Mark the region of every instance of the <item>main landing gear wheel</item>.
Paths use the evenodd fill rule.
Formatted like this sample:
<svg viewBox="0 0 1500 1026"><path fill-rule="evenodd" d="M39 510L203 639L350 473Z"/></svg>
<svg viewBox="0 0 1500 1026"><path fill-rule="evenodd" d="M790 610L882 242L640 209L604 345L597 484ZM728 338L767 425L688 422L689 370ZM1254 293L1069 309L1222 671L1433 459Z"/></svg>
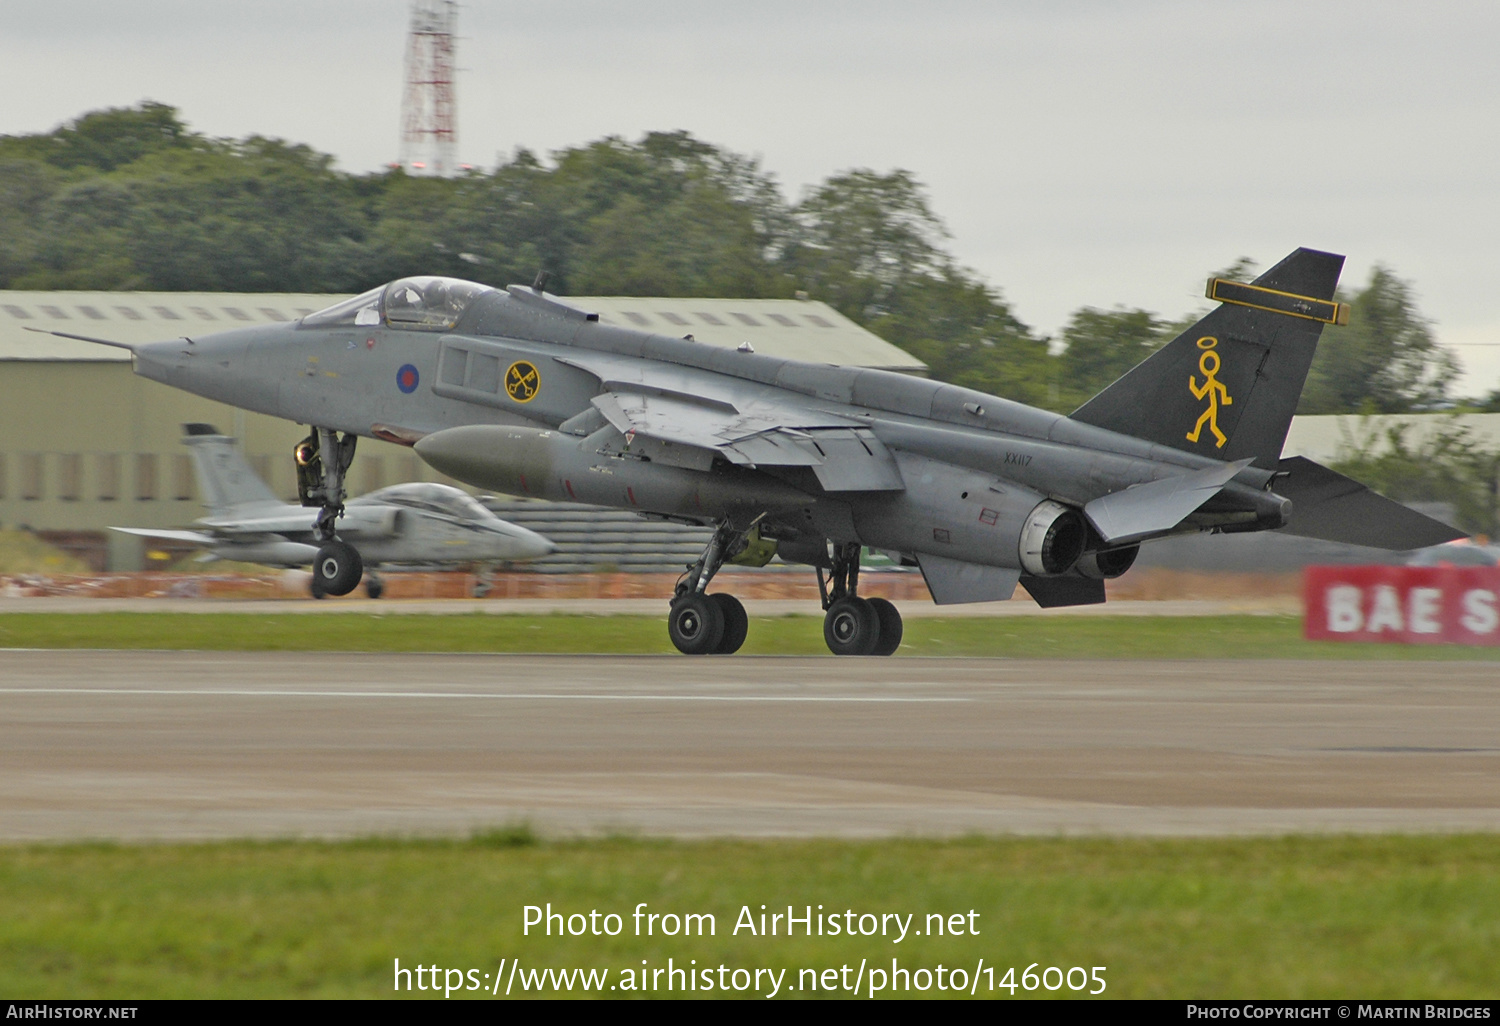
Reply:
<svg viewBox="0 0 1500 1026"><path fill-rule="evenodd" d="M693 655L709 654L718 651L725 632L725 619L722 606L710 596L696 592L689 592L672 602L669 617L669 635L675 647L684 654Z"/></svg>
<svg viewBox="0 0 1500 1026"><path fill-rule="evenodd" d="M314 595L318 589L329 595L340 596L350 593L357 586L363 574L362 562L357 550L345 542L334 540L320 547L316 554L313 565L313 581Z"/></svg>
<svg viewBox="0 0 1500 1026"><path fill-rule="evenodd" d="M873 655L880 640L881 625L879 615L869 601L856 597L846 597L832 603L825 614L824 636L829 649L836 655Z"/></svg>
<svg viewBox="0 0 1500 1026"><path fill-rule="evenodd" d="M898 610L889 600L879 597L873 597L866 600L875 612L879 623L879 636L871 654L878 656L890 656L899 648L904 633L903 620Z"/></svg>
<svg viewBox="0 0 1500 1026"><path fill-rule="evenodd" d="M745 641L748 630L748 616L741 602L729 593L715 593L707 597L719 608L724 624L723 633L719 643L714 652L718 654L733 654L739 650Z"/></svg>

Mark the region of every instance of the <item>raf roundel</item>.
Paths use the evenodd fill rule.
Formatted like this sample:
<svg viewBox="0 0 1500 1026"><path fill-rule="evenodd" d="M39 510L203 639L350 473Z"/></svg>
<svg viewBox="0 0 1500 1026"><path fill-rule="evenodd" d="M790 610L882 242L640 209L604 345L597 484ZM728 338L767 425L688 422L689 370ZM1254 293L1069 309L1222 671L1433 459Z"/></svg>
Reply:
<svg viewBox="0 0 1500 1026"><path fill-rule="evenodd" d="M535 398L540 386L539 370L530 361L517 361L507 369L504 381L504 385L507 395L513 400L519 403L525 403Z"/></svg>
<svg viewBox="0 0 1500 1026"><path fill-rule="evenodd" d="M418 386L420 378L417 368L410 364L405 364L398 369L396 376L397 388L403 393L410 394L414 392Z"/></svg>

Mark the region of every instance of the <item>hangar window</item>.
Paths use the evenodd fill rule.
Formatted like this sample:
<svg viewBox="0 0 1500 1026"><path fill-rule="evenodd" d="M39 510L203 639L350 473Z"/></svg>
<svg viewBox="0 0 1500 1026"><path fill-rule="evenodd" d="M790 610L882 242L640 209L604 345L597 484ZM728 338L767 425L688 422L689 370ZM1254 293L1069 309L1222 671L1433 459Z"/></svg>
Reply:
<svg viewBox="0 0 1500 1026"><path fill-rule="evenodd" d="M690 322L679 314L668 311L658 311L658 315L674 325L688 325Z"/></svg>
<svg viewBox="0 0 1500 1026"><path fill-rule="evenodd" d="M769 313L769 318L780 325L788 327L797 327L796 323L791 318L781 314L773 313Z"/></svg>
<svg viewBox="0 0 1500 1026"><path fill-rule="evenodd" d="M700 311L696 315L705 322L712 325L721 326L725 323L714 314Z"/></svg>
<svg viewBox="0 0 1500 1026"><path fill-rule="evenodd" d="M18 319L31 319L30 313L20 306L11 304L5 304L4 309L14 317Z"/></svg>
<svg viewBox="0 0 1500 1026"><path fill-rule="evenodd" d="M157 458L155 454L136 454L136 485L135 496L138 501L154 501L157 494Z"/></svg>
<svg viewBox="0 0 1500 1026"><path fill-rule="evenodd" d="M42 305L41 309L46 316L56 319L70 319L66 313L59 307L51 305Z"/></svg>
<svg viewBox="0 0 1500 1026"><path fill-rule="evenodd" d="M107 453L98 455L96 466L98 497L101 501L113 501L117 499L119 494L120 466L118 454Z"/></svg>
<svg viewBox="0 0 1500 1026"><path fill-rule="evenodd" d="M39 453L23 453L20 459L20 497L25 500L38 500L43 497L44 485L44 470L43 455Z"/></svg>
<svg viewBox="0 0 1500 1026"><path fill-rule="evenodd" d="M80 497L82 482L82 458L80 454L66 454L58 454L58 498L67 501L77 501Z"/></svg>
<svg viewBox="0 0 1500 1026"><path fill-rule="evenodd" d="M732 312L732 315L742 323L748 326L761 326L760 322L755 319L751 316L747 314L739 312Z"/></svg>
<svg viewBox="0 0 1500 1026"><path fill-rule="evenodd" d="M101 320L108 318L96 308L89 305L78 305L77 309L87 317L94 320Z"/></svg>
<svg viewBox="0 0 1500 1026"><path fill-rule="evenodd" d="M446 330L453 327L476 298L495 290L488 286L453 278L424 276L397 280L386 287L383 297L385 319L390 326L422 330Z"/></svg>
<svg viewBox="0 0 1500 1026"><path fill-rule="evenodd" d="M237 307L223 307L222 309L233 319L241 321L247 321L251 320L250 316L241 309Z"/></svg>
<svg viewBox="0 0 1500 1026"><path fill-rule="evenodd" d="M194 475L192 459L189 455L174 455L172 471L172 498L181 501L194 499Z"/></svg>
<svg viewBox="0 0 1500 1026"><path fill-rule="evenodd" d="M274 321L283 322L288 319L277 309L268 307L262 307L258 310L269 319Z"/></svg>
<svg viewBox="0 0 1500 1026"><path fill-rule="evenodd" d="M180 315L170 308L163 306L152 306L153 312L163 319L170 320L181 320Z"/></svg>
<svg viewBox="0 0 1500 1026"><path fill-rule="evenodd" d="M143 319L142 315L138 311L133 308L121 305L117 305L114 309L127 319L138 321Z"/></svg>
<svg viewBox="0 0 1500 1026"><path fill-rule="evenodd" d="M190 306L189 310L200 319L212 321L217 319L214 314L204 307L194 306Z"/></svg>
<svg viewBox="0 0 1500 1026"><path fill-rule="evenodd" d="M301 319L301 325L309 327L321 327L339 325L378 325L381 319L380 302L385 287L379 287L314 313L306 315Z"/></svg>
<svg viewBox="0 0 1500 1026"><path fill-rule="evenodd" d="M824 318L820 316L812 314L806 314L804 318L815 326L825 328L832 328L836 326Z"/></svg>
<svg viewBox="0 0 1500 1026"><path fill-rule="evenodd" d="M647 326L651 323L650 319L640 313L632 311L623 311L624 316L633 323L640 326Z"/></svg>

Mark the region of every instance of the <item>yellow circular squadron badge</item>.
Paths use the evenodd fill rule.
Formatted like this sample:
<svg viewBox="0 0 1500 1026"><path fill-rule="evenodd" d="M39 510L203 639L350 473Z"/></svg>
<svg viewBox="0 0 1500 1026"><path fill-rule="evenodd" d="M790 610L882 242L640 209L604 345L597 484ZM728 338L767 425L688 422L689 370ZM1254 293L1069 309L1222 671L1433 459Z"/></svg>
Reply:
<svg viewBox="0 0 1500 1026"><path fill-rule="evenodd" d="M516 402L523 403L531 401L538 393L540 385L539 373L535 365L527 361L517 361L510 366L505 374L504 385L507 395Z"/></svg>

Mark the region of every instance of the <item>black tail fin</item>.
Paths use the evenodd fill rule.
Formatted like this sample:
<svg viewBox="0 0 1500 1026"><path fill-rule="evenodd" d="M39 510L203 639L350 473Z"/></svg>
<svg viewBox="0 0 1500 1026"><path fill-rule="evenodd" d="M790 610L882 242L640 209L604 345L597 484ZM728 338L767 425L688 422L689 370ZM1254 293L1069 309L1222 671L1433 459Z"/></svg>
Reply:
<svg viewBox="0 0 1500 1026"><path fill-rule="evenodd" d="M1210 282L1209 297L1223 304L1070 415L1075 420L1226 461L1253 458L1257 467L1275 469L1324 324L1344 322L1347 308L1332 302L1344 257L1301 247L1248 285L1217 279Z"/></svg>

